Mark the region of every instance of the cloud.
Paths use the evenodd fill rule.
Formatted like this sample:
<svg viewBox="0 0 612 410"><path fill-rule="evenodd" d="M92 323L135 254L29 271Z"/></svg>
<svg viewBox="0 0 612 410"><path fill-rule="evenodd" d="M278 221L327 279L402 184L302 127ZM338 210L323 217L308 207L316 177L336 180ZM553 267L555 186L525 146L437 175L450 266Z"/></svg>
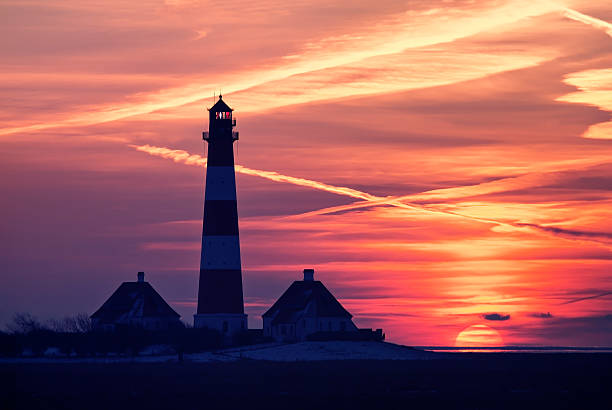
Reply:
<svg viewBox="0 0 612 410"><path fill-rule="evenodd" d="M197 35L194 39L194 41L200 40L204 38L208 35L208 32L205 30L195 30L195 31Z"/></svg>
<svg viewBox="0 0 612 410"><path fill-rule="evenodd" d="M563 82L569 85L576 87L579 91L573 92L556 98L556 101L560 101L595 106L608 112L612 112L612 69L608 68L604 69L592 69L568 74L564 76ZM612 122L608 121L591 125L581 136L585 138L596 139L612 139Z"/></svg>
<svg viewBox="0 0 612 410"><path fill-rule="evenodd" d="M595 295L591 295L589 296L572 299L568 301L561 303L561 305L563 305L575 303L587 300L596 299L612 295L612 291L607 291Z"/></svg>
<svg viewBox="0 0 612 410"><path fill-rule="evenodd" d="M490 313L488 314L483 314L482 317L483 318L487 320L494 321L505 321L510 319L510 314L505 315L497 313Z"/></svg>
<svg viewBox="0 0 612 410"><path fill-rule="evenodd" d="M536 318L544 319L548 319L553 318L553 315L549 312L544 313L540 312L536 312L529 315L530 316Z"/></svg>
<svg viewBox="0 0 612 410"><path fill-rule="evenodd" d="M409 10L379 18L376 24L364 24L348 33L333 33L313 41L293 46L298 50L291 54L272 58L263 65L238 71L229 70L209 76L194 74L180 85L136 94L110 104L102 104L68 114L62 119L40 123L1 128L0 135L38 131L56 127L86 126L105 123L131 117L180 107L210 98L211 90L223 89L225 94L247 92L244 98L249 100L249 90L267 84L274 92L266 94L268 104L258 98L255 104L242 103L259 111L273 107L364 94L382 93L447 84L483 77L499 72L534 66L545 60L554 58L557 54L540 50L529 55L520 55L516 48L492 54L479 52L440 53L438 60L428 58L434 51L424 50L418 53L420 64L415 64L415 55L403 55L404 51L442 45L490 31L528 18L562 10L560 6L552 2L540 2L515 0L501 3L492 2L466 8L452 7L430 15L412 14ZM366 79L343 82L340 88L334 79L338 72L326 73L326 70L350 71L356 67L361 73L383 73ZM287 92L294 97L283 99L275 82L289 80L290 86ZM399 58L404 69L388 71L388 67L395 67L399 61L389 62L389 58ZM302 75L312 75L306 80L308 86L304 86ZM422 71L417 75L411 72L413 68ZM208 34L204 39L209 39L213 34Z"/></svg>
<svg viewBox="0 0 612 410"><path fill-rule="evenodd" d="M546 226L530 223L516 223L515 225L519 227L527 227L550 233L561 236L582 238L597 239L612 239L612 233L606 232L594 232L575 230L561 228L550 226Z"/></svg>
<svg viewBox="0 0 612 410"><path fill-rule="evenodd" d="M612 314L595 314L570 317L553 317L543 321L537 321L530 325L526 324L510 325L504 329L506 335L523 338L524 341L531 341L535 342L539 345L560 346L612 346Z"/></svg>
<svg viewBox="0 0 612 410"><path fill-rule="evenodd" d="M598 29L604 30L608 35L612 37L612 24L605 21L579 12L575 10L569 9L565 9L564 14L567 18L584 23Z"/></svg>

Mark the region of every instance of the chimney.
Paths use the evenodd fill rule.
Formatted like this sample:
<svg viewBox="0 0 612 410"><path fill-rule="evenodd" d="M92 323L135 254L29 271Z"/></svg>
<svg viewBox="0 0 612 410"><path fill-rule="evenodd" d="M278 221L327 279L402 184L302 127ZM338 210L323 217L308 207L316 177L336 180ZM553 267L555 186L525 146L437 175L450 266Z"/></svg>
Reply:
<svg viewBox="0 0 612 410"><path fill-rule="evenodd" d="M138 272L137 277L137 282L141 283L144 282L144 272Z"/></svg>
<svg viewBox="0 0 612 410"><path fill-rule="evenodd" d="M304 277L304 281L313 281L314 279L314 269L304 269L303 271Z"/></svg>

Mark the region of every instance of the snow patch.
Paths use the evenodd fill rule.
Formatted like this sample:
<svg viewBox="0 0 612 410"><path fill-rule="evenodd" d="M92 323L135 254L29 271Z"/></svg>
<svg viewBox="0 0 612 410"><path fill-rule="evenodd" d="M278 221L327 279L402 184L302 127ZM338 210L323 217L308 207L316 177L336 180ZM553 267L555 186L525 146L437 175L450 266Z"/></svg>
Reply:
<svg viewBox="0 0 612 410"><path fill-rule="evenodd" d="M233 362L243 360L254 360L284 362L316 361L355 360L426 360L438 358L439 354L385 342L361 341L322 341L318 342L304 342L289 344L274 343L248 346L184 355L184 361L197 363L220 362ZM45 357L27 358L0 358L0 363L163 363L178 362L177 354L169 355L163 354L168 345L149 346L140 354L152 354L147 356L127 356L109 355L102 357L54 357L51 353ZM162 355L151 355L158 350Z"/></svg>
<svg viewBox="0 0 612 410"><path fill-rule="evenodd" d="M327 341L323 342L304 342L291 344L269 345L239 349L229 349L215 353L238 359L246 359L272 361L318 361L341 360L417 360L430 359L434 357L433 353L413 349L405 346L382 342L358 341Z"/></svg>

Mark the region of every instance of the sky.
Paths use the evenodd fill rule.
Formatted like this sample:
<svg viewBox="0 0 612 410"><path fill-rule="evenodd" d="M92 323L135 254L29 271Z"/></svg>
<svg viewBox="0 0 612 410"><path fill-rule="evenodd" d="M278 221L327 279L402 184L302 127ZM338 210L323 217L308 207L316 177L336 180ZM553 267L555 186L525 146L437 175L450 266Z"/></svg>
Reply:
<svg viewBox="0 0 612 410"><path fill-rule="evenodd" d="M206 110L220 93L233 110L241 136L235 148L245 308L251 327L261 327L261 314L309 267L351 313L358 327L383 328L389 341L417 346L500 345L612 346L612 5L606 0L352 1L247 1L145 0L141 1L3 0L0 4L0 242L0 323L7 323L16 312L30 312L43 320L84 312L92 314L123 281L135 281L137 271L145 271L147 279L186 322L192 322L197 298L206 150L200 134L208 128Z"/></svg>

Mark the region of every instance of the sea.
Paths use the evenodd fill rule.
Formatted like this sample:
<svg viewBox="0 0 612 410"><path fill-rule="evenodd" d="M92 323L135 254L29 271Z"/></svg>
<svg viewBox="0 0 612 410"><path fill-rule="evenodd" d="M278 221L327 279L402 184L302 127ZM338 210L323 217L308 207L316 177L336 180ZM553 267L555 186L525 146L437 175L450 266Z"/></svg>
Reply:
<svg viewBox="0 0 612 410"><path fill-rule="evenodd" d="M513 346L491 347L466 347L444 346L413 346L418 349L436 352L461 353L612 353L612 347L576 347L536 346Z"/></svg>

